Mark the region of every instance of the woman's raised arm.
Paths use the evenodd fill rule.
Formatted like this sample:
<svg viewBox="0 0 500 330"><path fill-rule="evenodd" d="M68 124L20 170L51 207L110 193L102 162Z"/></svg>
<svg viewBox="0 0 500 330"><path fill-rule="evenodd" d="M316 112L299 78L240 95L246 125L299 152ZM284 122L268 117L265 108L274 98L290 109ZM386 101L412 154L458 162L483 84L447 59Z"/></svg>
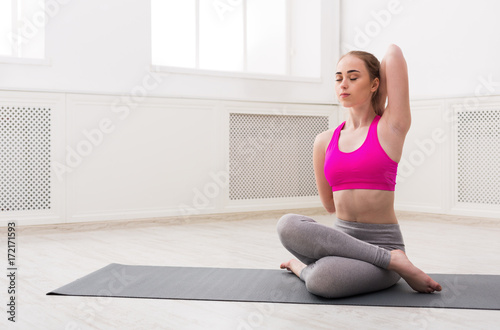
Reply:
<svg viewBox="0 0 500 330"><path fill-rule="evenodd" d="M381 93L381 108L384 109L385 103L387 97L387 105L383 113L384 119L395 133L405 136L409 129L411 124L411 118L409 96L409 88L407 64L400 48L395 45L390 45L381 63L380 76L381 74L381 82L379 88L379 93Z"/></svg>

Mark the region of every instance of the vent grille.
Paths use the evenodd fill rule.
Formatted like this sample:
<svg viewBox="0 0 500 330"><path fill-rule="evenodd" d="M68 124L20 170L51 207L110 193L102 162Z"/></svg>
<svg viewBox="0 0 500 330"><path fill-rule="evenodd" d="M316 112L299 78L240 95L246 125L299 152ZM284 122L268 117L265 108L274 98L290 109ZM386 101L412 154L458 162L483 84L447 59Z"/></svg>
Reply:
<svg viewBox="0 0 500 330"><path fill-rule="evenodd" d="M500 205L500 154L499 150L500 142L500 110L482 110L471 112L458 112L458 134L457 138L458 146L457 158L458 170L458 202Z"/></svg>
<svg viewBox="0 0 500 330"><path fill-rule="evenodd" d="M51 209L51 174L50 170L51 156L51 112L51 108L13 107L0 106L0 211L22 211Z"/></svg>
<svg viewBox="0 0 500 330"><path fill-rule="evenodd" d="M229 196L231 200L242 200L289 197L317 196L317 192L312 161L312 151L315 138L317 134L328 129L328 116L296 116L241 114L230 114L230 143L229 156L230 162L229 171L230 175Z"/></svg>

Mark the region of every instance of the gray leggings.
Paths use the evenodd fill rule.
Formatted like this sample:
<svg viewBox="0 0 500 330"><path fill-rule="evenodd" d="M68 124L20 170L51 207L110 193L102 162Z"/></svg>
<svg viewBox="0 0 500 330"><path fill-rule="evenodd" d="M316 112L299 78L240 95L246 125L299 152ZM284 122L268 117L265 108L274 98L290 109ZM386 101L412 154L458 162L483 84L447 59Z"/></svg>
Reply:
<svg viewBox="0 0 500 330"><path fill-rule="evenodd" d="M333 228L318 223L309 217L295 214L286 214L278 221L277 228L280 240L286 249L308 266L301 271L300 277L305 283L308 291L314 294L329 298L337 298L376 291L388 288L398 282L400 276L393 271L387 270L390 260L390 250L399 249L404 251L404 244L402 235L398 224L371 224L346 221L336 218Z"/></svg>

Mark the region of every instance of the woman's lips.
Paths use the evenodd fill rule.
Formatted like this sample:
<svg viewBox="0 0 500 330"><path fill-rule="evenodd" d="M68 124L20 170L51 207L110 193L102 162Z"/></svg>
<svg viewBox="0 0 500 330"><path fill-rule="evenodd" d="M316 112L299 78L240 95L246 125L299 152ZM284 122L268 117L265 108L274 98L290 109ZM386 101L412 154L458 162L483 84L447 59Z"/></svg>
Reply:
<svg viewBox="0 0 500 330"><path fill-rule="evenodd" d="M347 93L343 93L341 94L340 95L341 98L345 98L351 95Z"/></svg>

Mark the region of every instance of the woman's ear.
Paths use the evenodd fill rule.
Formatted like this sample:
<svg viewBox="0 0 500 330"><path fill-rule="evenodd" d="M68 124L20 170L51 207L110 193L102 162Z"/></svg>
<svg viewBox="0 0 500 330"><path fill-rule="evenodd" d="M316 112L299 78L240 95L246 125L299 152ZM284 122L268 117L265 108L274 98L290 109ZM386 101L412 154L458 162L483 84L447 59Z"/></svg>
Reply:
<svg viewBox="0 0 500 330"><path fill-rule="evenodd" d="M377 91L378 87L379 89L380 82L379 78L375 78L372 83L371 91L373 92Z"/></svg>

